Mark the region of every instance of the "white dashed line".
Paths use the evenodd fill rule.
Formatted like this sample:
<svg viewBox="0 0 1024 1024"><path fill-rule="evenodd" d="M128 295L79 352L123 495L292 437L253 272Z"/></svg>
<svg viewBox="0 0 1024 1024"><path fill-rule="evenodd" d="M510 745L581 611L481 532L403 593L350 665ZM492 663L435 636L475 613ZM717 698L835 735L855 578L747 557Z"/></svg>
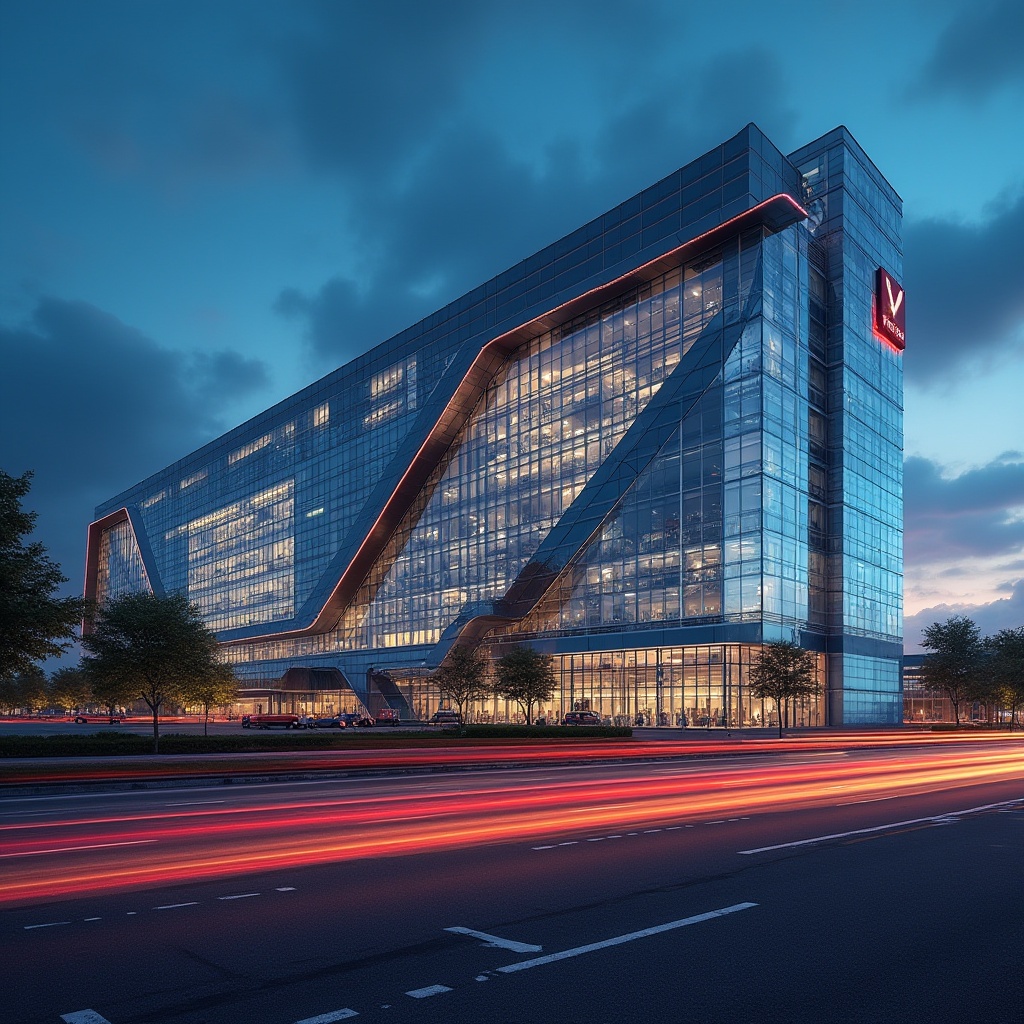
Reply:
<svg viewBox="0 0 1024 1024"><path fill-rule="evenodd" d="M291 892L296 891L296 887L277 887L275 891L282 892Z"/></svg>
<svg viewBox="0 0 1024 1024"><path fill-rule="evenodd" d="M260 896L262 894L258 892L252 892L248 893L218 897L219 900L223 901L240 899Z"/></svg>
<svg viewBox="0 0 1024 1024"><path fill-rule="evenodd" d="M98 917L90 917L82 920L85 922L91 922L98 921L102 920L102 918L97 916Z"/></svg>
<svg viewBox="0 0 1024 1024"><path fill-rule="evenodd" d="M505 939L483 932L460 926L455 926L443 929L448 932L470 936L482 940L485 946L492 948L506 948L515 952L536 952L542 949L542 946Z"/></svg>
<svg viewBox="0 0 1024 1024"><path fill-rule="evenodd" d="M158 906L153 909L160 910L173 909L190 906L194 906L198 905L198 900L189 902L167 905Z"/></svg>
<svg viewBox="0 0 1024 1024"><path fill-rule="evenodd" d="M421 988L408 991L405 994L413 998L421 999L451 991L452 989L442 985L437 984Z"/></svg>
<svg viewBox="0 0 1024 1024"><path fill-rule="evenodd" d="M57 921L55 922L51 922L24 926L24 930L38 929L70 924L70 921Z"/></svg>
<svg viewBox="0 0 1024 1024"><path fill-rule="evenodd" d="M358 1016L357 1012L348 1008L344 1008L338 1010L296 1021L295 1024L330 1024L337 1021L347 1019Z"/></svg>

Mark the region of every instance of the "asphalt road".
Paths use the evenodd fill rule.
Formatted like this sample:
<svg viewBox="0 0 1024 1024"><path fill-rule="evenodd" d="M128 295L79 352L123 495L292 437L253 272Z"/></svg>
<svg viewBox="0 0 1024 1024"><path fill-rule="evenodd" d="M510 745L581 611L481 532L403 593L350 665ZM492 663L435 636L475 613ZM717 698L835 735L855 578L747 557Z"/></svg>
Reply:
<svg viewBox="0 0 1024 1024"><path fill-rule="evenodd" d="M0 800L0 958L13 970L1 1013L10 1022L326 1023L347 1019L472 1022L723 1021L946 1021L1018 1024L1024 1014L1020 965L1024 951L1024 784L1019 746L983 742L925 751L866 751L696 762L602 765L259 785Z"/></svg>

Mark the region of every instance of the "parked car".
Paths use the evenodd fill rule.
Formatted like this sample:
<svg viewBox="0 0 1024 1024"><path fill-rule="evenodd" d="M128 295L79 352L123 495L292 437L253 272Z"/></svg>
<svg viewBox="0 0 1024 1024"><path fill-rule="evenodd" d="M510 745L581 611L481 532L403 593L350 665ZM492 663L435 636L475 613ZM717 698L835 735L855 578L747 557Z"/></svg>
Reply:
<svg viewBox="0 0 1024 1024"><path fill-rule="evenodd" d="M276 727L290 729L299 728L299 716L294 714L254 714L252 715L243 715L241 723L243 728L250 728L267 729Z"/></svg>
<svg viewBox="0 0 1024 1024"><path fill-rule="evenodd" d="M369 727L374 725L374 720L365 715L356 713L342 713L337 717L343 721L347 727Z"/></svg>
<svg viewBox="0 0 1024 1024"><path fill-rule="evenodd" d="M397 726L399 723L399 714L397 710L392 708L383 708L375 715L375 725L392 725Z"/></svg>
<svg viewBox="0 0 1024 1024"><path fill-rule="evenodd" d="M448 709L440 709L431 716L430 720L431 724L444 725L461 725L461 720L458 713L454 710Z"/></svg>
<svg viewBox="0 0 1024 1024"><path fill-rule="evenodd" d="M122 724L125 720L125 715L120 713L106 714L100 714L84 713L75 715L74 722L78 724Z"/></svg>
<svg viewBox="0 0 1024 1024"><path fill-rule="evenodd" d="M348 723L343 715L333 715L314 718L309 719L308 728L339 728L343 729L347 727Z"/></svg>
<svg viewBox="0 0 1024 1024"><path fill-rule="evenodd" d="M602 722L601 716L597 713L593 711L570 711L565 714L562 721L562 725L585 726L600 726Z"/></svg>

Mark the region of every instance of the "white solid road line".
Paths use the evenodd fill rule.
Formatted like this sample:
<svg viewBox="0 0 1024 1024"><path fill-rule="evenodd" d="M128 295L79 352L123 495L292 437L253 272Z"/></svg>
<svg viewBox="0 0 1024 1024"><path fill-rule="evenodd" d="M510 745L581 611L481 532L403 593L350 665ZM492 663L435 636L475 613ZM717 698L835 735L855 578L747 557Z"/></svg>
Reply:
<svg viewBox="0 0 1024 1024"><path fill-rule="evenodd" d="M61 1015L61 1019L68 1024L111 1024L102 1015L91 1009L83 1010Z"/></svg>
<svg viewBox="0 0 1024 1024"><path fill-rule="evenodd" d="M459 926L445 928L444 931L470 936L483 940L484 945L491 948L505 948L514 952L536 952L541 950L543 946L514 941L505 939L479 931Z"/></svg>
<svg viewBox="0 0 1024 1024"><path fill-rule="evenodd" d="M497 973L513 973L636 940L694 924L700 923L754 907L759 904L751 902L744 902L721 909L660 925L593 943L554 953L498 968Z"/></svg>
<svg viewBox="0 0 1024 1024"><path fill-rule="evenodd" d="M847 837L874 833L921 824L944 824L963 815L1004 808L1021 804L1024 800L1016 799L933 815L916 819L911 819L839 833L824 835L796 841L747 850L737 851L741 856L809 845Z"/></svg>
<svg viewBox="0 0 1024 1024"><path fill-rule="evenodd" d="M330 1024L337 1021L347 1019L358 1016L358 1013L351 1009L345 1008L297 1021L295 1024Z"/></svg>

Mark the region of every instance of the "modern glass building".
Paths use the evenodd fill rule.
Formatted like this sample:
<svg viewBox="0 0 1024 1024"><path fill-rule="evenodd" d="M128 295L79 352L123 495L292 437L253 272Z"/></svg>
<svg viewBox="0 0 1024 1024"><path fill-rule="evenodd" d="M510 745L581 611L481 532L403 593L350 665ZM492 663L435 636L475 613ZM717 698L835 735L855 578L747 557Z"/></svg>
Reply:
<svg viewBox="0 0 1024 1024"><path fill-rule="evenodd" d="M252 701L270 710L390 705L405 719L426 718L439 704L430 676L457 643L481 644L493 659L521 642L553 655L559 687L545 714L589 708L616 722L769 725L770 709L747 693L747 671L763 642L789 638L816 653L823 697L798 709L797 722L812 725L898 724L902 718L902 202L847 130L839 127L787 157L753 124L718 147L266 412L101 505L89 530L86 594L101 601L127 591L183 592L201 608ZM480 718L512 718L515 710L491 698L475 709Z"/></svg>

